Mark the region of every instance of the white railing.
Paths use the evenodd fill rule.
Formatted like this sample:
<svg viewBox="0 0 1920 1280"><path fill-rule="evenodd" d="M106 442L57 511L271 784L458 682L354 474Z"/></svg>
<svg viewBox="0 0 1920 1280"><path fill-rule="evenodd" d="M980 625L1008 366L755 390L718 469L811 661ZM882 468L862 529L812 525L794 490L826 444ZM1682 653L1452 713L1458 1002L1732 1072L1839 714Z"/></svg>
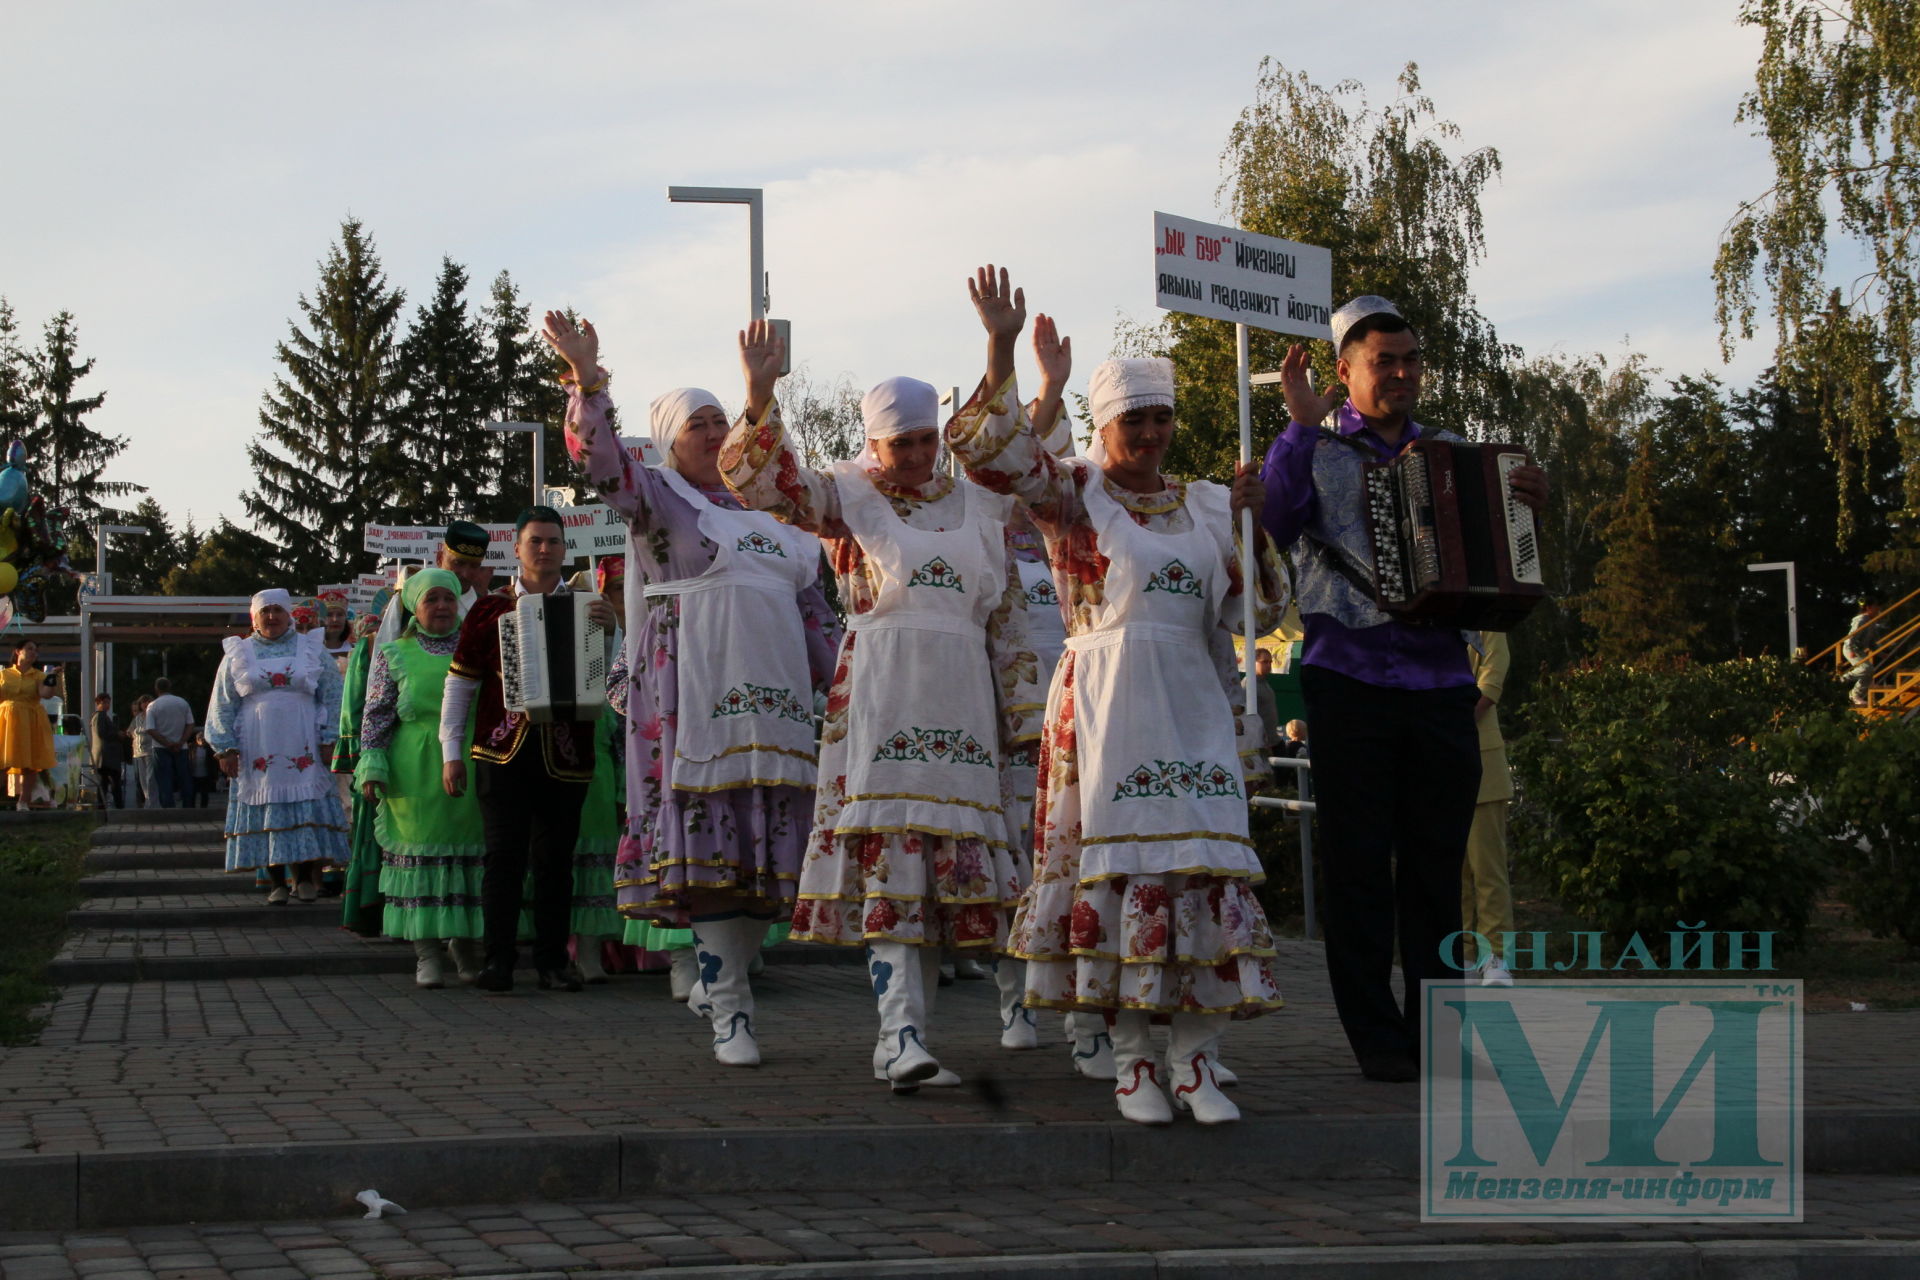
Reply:
<svg viewBox="0 0 1920 1280"><path fill-rule="evenodd" d="M1312 856L1312 818L1318 807L1312 799L1311 762L1309 758L1270 757L1269 765L1294 769L1298 784L1298 799L1255 795L1250 801L1251 806L1293 812L1300 815L1300 857L1305 935L1308 940L1316 940L1318 936Z"/></svg>

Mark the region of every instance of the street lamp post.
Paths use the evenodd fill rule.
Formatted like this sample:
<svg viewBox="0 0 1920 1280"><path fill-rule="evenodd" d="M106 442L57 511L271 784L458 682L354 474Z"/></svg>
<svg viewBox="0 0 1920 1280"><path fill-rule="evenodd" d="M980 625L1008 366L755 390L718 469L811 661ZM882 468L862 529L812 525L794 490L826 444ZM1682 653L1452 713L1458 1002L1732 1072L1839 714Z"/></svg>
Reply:
<svg viewBox="0 0 1920 1280"><path fill-rule="evenodd" d="M1748 572L1784 571L1786 576L1788 635L1789 639L1788 660L1792 662L1799 651L1797 632L1797 609L1796 562L1761 562L1747 565Z"/></svg>
<svg viewBox="0 0 1920 1280"><path fill-rule="evenodd" d="M112 647L110 643L97 647L91 643L91 618L84 599L81 603L82 631L81 709L83 715L90 715L95 688L112 693ZM96 527L96 554L95 595L111 595L111 580L107 571L106 553L107 539L114 535L149 534L149 527L98 523Z"/></svg>
<svg viewBox="0 0 1920 1280"><path fill-rule="evenodd" d="M741 188L671 185L667 189L668 201L676 203L734 204L747 206L749 214L750 320L765 320L770 294L764 260L764 211L763 190L759 188ZM784 375L791 371L791 327L788 321L776 319L771 321L786 351L780 373Z"/></svg>
<svg viewBox="0 0 1920 1280"><path fill-rule="evenodd" d="M528 432L533 434L532 505L539 505L543 502L544 488L544 423L529 422L498 421L482 423L484 429L497 432Z"/></svg>

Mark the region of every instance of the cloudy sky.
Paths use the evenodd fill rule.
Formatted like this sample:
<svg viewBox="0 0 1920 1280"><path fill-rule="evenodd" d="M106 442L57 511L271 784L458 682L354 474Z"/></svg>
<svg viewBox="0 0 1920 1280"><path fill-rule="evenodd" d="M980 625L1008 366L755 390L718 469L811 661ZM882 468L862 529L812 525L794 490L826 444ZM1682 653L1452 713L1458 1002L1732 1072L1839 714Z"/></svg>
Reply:
<svg viewBox="0 0 1920 1280"><path fill-rule="evenodd" d="M1483 312L1530 353L1644 350L1669 374L1719 368L1708 274L1718 233L1739 201L1767 185L1764 147L1731 119L1759 48L1727 3L1609 0L1580 4L1444 3L1359 9L1276 0L1181 4L1115 0L809 0L805 3L523 3L518 0L159 4L1 1L0 288L33 334L55 310L71 309L108 401L94 425L131 439L113 475L143 482L175 517L238 516L260 396L273 372L272 351L345 215L368 224L393 282L423 301L444 254L466 265L479 286L507 267L538 306L576 306L600 326L617 396L634 405L672 384L703 383L738 404L731 340L746 311L746 214L736 209L667 204L668 183L765 187L773 314L793 320L796 357L819 379L911 373L942 385L976 380L983 353L962 281L974 263L1002 262L1077 342L1081 385L1120 317L1153 320L1151 216L1155 209L1218 221L1219 153L1266 54L1326 85L1356 79L1381 101L1409 59L1464 146L1499 148L1505 176L1484 198L1490 252L1476 284ZM1766 362L1754 349L1722 372L1740 383Z"/></svg>

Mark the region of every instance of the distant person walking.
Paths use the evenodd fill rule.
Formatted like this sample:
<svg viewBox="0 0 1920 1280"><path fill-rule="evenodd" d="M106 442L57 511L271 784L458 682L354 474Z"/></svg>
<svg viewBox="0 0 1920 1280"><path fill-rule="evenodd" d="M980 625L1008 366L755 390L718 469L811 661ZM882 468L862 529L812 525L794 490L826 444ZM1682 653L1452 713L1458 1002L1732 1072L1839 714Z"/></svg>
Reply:
<svg viewBox="0 0 1920 1280"><path fill-rule="evenodd" d="M112 797L111 807L125 808L123 771L125 766L127 733L119 725L111 710L111 697L103 692L94 698L95 708L90 718L89 731L90 760L98 780L98 807L107 809L109 792Z"/></svg>
<svg viewBox="0 0 1920 1280"><path fill-rule="evenodd" d="M58 668L51 665L43 671L38 664L38 644L31 639L21 639L14 644L14 664L0 671L0 767L21 776L18 807L48 807L35 801L36 786L55 763L52 728L41 700L53 684Z"/></svg>
<svg viewBox="0 0 1920 1280"><path fill-rule="evenodd" d="M152 748L147 713L151 699L145 695L136 697L130 708L131 714L129 729L132 746L134 808L151 807L153 800Z"/></svg>
<svg viewBox="0 0 1920 1280"><path fill-rule="evenodd" d="M191 802L193 786L190 775L187 749L194 725L192 709L186 700L171 692L171 681L163 676L154 682L155 695L147 709L147 725L151 741L150 754L153 781L161 807L187 807Z"/></svg>

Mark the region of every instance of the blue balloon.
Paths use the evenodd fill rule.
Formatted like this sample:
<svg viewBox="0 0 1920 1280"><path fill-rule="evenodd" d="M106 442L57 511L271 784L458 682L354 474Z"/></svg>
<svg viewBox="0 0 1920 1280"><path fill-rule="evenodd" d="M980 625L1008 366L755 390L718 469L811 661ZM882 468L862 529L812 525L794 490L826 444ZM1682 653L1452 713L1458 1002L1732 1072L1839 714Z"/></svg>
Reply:
<svg viewBox="0 0 1920 1280"><path fill-rule="evenodd" d="M28 480L26 474L15 467L10 466L0 470L0 506L17 511L25 510L28 499Z"/></svg>

